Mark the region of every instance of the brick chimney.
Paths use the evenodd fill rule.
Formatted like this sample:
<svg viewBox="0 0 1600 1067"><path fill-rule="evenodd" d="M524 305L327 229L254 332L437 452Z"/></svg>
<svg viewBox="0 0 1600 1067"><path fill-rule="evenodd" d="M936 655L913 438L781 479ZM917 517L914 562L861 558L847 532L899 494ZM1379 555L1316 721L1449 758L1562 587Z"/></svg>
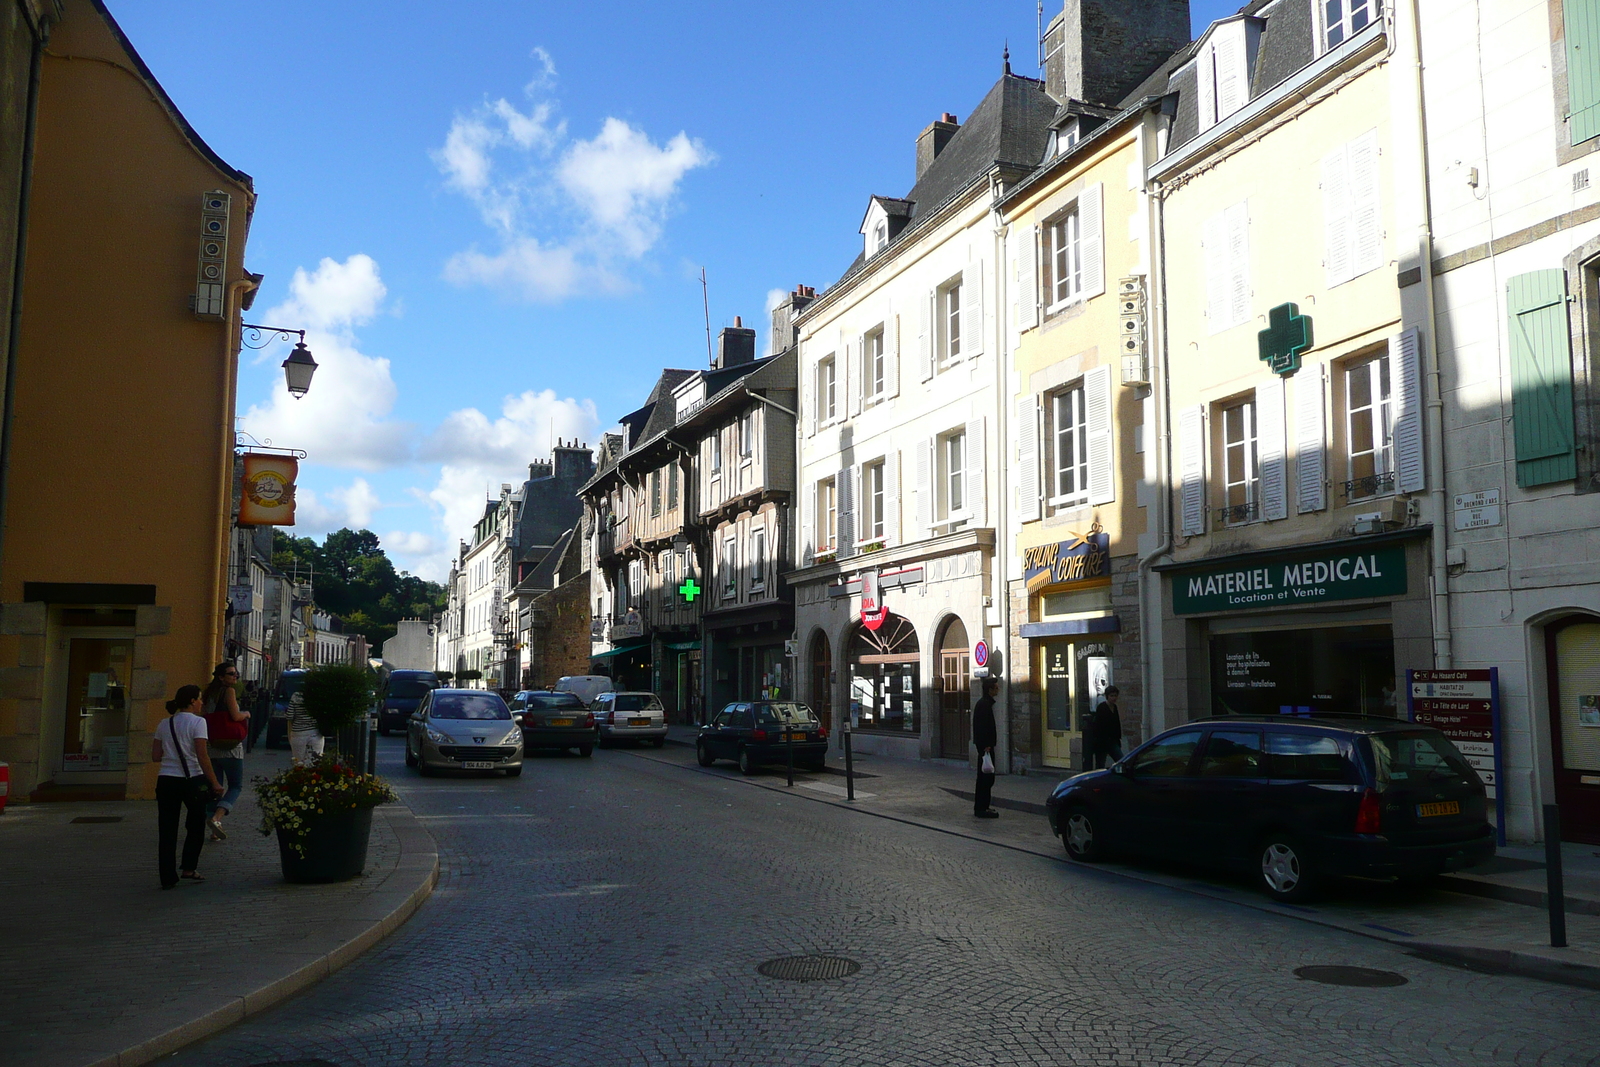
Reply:
<svg viewBox="0 0 1600 1067"><path fill-rule="evenodd" d="M716 369L723 369L752 361L755 357L755 330L742 327L742 317L735 316L734 326L724 328L719 332L717 346Z"/></svg>
<svg viewBox="0 0 1600 1067"><path fill-rule="evenodd" d="M916 179L919 180L960 127L953 113L944 113L940 119L930 124L917 138L916 157Z"/></svg>
<svg viewBox="0 0 1600 1067"><path fill-rule="evenodd" d="M1118 103L1163 62L1190 42L1189 0L1064 0L1063 10L1051 22L1045 33L1047 92L1058 101L1075 100L1106 105Z"/></svg>
<svg viewBox="0 0 1600 1067"><path fill-rule="evenodd" d="M782 353L795 346L797 340L794 323L801 313L816 297L815 288L798 284L794 290L774 307L772 313L772 338L771 349L774 354Z"/></svg>

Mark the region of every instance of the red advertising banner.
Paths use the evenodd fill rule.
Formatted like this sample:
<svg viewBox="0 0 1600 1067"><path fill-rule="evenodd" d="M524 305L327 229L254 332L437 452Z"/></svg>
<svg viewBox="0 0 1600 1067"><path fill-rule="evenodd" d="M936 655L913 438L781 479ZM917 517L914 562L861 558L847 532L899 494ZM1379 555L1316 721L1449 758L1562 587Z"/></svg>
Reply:
<svg viewBox="0 0 1600 1067"><path fill-rule="evenodd" d="M868 570L861 575L861 617L863 624L868 630L875 631L881 627L888 613L882 599L878 580L879 576L877 570Z"/></svg>
<svg viewBox="0 0 1600 1067"><path fill-rule="evenodd" d="M292 456L246 453L242 456L243 464L243 484L237 522L242 526L262 525L291 526L295 524L295 481L298 470L298 460Z"/></svg>

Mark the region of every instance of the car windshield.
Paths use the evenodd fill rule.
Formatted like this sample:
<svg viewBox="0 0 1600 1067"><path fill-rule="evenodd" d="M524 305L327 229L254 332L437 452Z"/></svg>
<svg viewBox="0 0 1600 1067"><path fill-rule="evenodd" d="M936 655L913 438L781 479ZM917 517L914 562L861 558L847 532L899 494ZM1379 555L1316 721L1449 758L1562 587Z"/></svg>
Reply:
<svg viewBox="0 0 1600 1067"><path fill-rule="evenodd" d="M391 680L388 689L388 697L392 699L419 699L434 688L425 681L410 679Z"/></svg>
<svg viewBox="0 0 1600 1067"><path fill-rule="evenodd" d="M616 710L628 711L651 710L662 710L663 706L658 698L654 695L636 694L622 694L615 697L614 706Z"/></svg>
<svg viewBox="0 0 1600 1067"><path fill-rule="evenodd" d="M286 675L282 677L278 683L276 692L279 699L286 699L300 691L304 682L304 675L296 675L290 676Z"/></svg>
<svg viewBox="0 0 1600 1067"><path fill-rule="evenodd" d="M564 693L538 693L530 695L528 705L543 709L574 709L581 710L586 707L583 701L574 694Z"/></svg>
<svg viewBox="0 0 1600 1067"><path fill-rule="evenodd" d="M487 693L480 694L453 693L434 697L431 712L432 718L471 720L509 720L511 716L508 708L499 694Z"/></svg>
<svg viewBox="0 0 1600 1067"><path fill-rule="evenodd" d="M1478 778L1476 773L1446 737L1430 731L1371 734L1378 781L1385 784L1393 782L1405 784L1474 781Z"/></svg>
<svg viewBox="0 0 1600 1067"><path fill-rule="evenodd" d="M808 723L813 721L813 715L806 705L798 703L772 703L757 705L757 720L760 725L776 725L782 723Z"/></svg>

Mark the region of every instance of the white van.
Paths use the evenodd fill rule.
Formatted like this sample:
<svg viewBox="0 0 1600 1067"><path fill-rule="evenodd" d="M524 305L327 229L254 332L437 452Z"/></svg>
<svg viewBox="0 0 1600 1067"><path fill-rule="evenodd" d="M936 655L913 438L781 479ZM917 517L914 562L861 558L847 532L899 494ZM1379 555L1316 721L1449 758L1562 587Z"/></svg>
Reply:
<svg viewBox="0 0 1600 1067"><path fill-rule="evenodd" d="M559 679L552 691L576 694L587 705L593 703L598 694L615 691L614 679L599 675L582 675L578 676L566 676Z"/></svg>

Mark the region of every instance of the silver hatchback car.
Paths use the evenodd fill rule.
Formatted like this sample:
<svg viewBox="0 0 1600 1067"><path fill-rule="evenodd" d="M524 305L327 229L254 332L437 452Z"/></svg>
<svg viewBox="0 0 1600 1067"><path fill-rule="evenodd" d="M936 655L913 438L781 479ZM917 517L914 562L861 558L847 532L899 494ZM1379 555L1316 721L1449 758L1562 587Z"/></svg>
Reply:
<svg viewBox="0 0 1600 1067"><path fill-rule="evenodd" d="M440 769L483 771L502 771L509 777L521 776L524 753L522 727L499 694L482 690L436 689L426 695L407 723L405 761L425 777Z"/></svg>
<svg viewBox="0 0 1600 1067"><path fill-rule="evenodd" d="M608 692L597 695L590 707L598 726L601 745L627 740L648 742L659 748L663 746L668 734L663 705L656 693L633 691L629 692Z"/></svg>

